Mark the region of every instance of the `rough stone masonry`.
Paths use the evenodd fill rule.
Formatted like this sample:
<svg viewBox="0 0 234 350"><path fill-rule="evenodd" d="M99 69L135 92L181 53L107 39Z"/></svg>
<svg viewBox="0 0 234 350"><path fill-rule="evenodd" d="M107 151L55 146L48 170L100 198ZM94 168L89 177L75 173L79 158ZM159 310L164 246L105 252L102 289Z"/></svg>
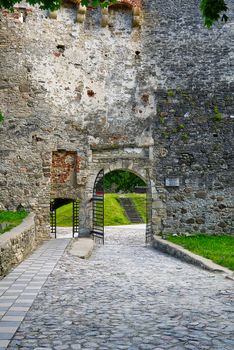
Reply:
<svg viewBox="0 0 234 350"><path fill-rule="evenodd" d="M129 169L145 179L150 176L153 199L152 207L154 232L172 233L205 232L215 234L233 234L234 229L233 214L233 169L234 73L233 64L234 2L227 0L229 20L225 25L217 24L210 30L204 28L199 11L199 0L144 0L139 14L140 26L132 26L134 1L109 8L106 26L101 26L102 13L100 9L88 8L82 23L77 23L77 9L74 4L65 3L55 16L49 16L46 11L19 5L14 13L2 12L0 16L0 109L6 118L0 125L1 141L0 145L1 159L0 183L1 187L1 208L10 209L25 207L35 212L38 237L48 235L49 219L50 198L79 198L81 202L80 214L81 230L89 232L91 225L91 196L96 175L103 167L106 172L116 169Z"/></svg>

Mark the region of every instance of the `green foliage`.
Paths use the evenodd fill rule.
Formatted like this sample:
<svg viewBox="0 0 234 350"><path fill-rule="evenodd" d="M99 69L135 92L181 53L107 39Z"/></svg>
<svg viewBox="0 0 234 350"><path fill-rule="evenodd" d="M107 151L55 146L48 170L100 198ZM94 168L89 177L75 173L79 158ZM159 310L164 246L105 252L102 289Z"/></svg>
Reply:
<svg viewBox="0 0 234 350"><path fill-rule="evenodd" d="M169 136L170 136L168 132L164 131L162 133L162 137L165 139L169 138Z"/></svg>
<svg viewBox="0 0 234 350"><path fill-rule="evenodd" d="M200 0L200 7L201 13L204 19L204 23L209 29L213 24L213 23L217 21L221 18L221 22L222 21L226 22L228 18L226 14L222 12L226 12L228 9L227 4L226 6L225 0Z"/></svg>
<svg viewBox="0 0 234 350"><path fill-rule="evenodd" d="M2 229L0 229L0 234L1 234L10 230L21 223L23 220L28 214L29 213L25 210L23 210L21 211L16 212L12 211L0 211L0 223L9 223L6 228Z"/></svg>
<svg viewBox="0 0 234 350"><path fill-rule="evenodd" d="M107 7L111 5L116 3L118 1L116 0L81 0L82 5L94 7L99 7L97 6L103 7L101 8Z"/></svg>
<svg viewBox="0 0 234 350"><path fill-rule="evenodd" d="M169 236L168 240L174 243L178 244L191 251L197 254L205 257L214 261L214 262L233 270L234 270L234 237L229 236L225 235L219 236L210 236L203 234L200 234L186 237L182 236Z"/></svg>
<svg viewBox="0 0 234 350"><path fill-rule="evenodd" d="M125 192L133 192L135 187L138 186L145 186L145 182L143 180L133 173L128 171L120 170L116 170L109 173L104 176L104 183L105 191L118 192L120 191Z"/></svg>
<svg viewBox="0 0 234 350"><path fill-rule="evenodd" d="M165 118L162 116L160 116L159 120L160 124L163 124L161 125L165 124Z"/></svg>
<svg viewBox="0 0 234 350"><path fill-rule="evenodd" d="M214 120L216 123L220 123L222 120L222 115L219 110L217 106L215 106L214 109Z"/></svg>
<svg viewBox="0 0 234 350"><path fill-rule="evenodd" d="M178 130L183 130L185 127L186 126L182 123L178 125Z"/></svg>
<svg viewBox="0 0 234 350"><path fill-rule="evenodd" d="M73 202L68 203L56 209L56 222L57 226L70 227L73 225Z"/></svg>
<svg viewBox="0 0 234 350"><path fill-rule="evenodd" d="M58 9L61 6L62 0L27 0L26 2L33 6L38 4L41 9L45 9L53 11ZM102 7L106 7L112 4L116 3L116 0L81 0L82 5L94 7L100 6ZM4 8L12 10L15 4L20 2L17 0L0 0L0 8Z"/></svg>
<svg viewBox="0 0 234 350"><path fill-rule="evenodd" d="M4 121L4 116L2 112L0 110L0 123Z"/></svg>
<svg viewBox="0 0 234 350"><path fill-rule="evenodd" d="M38 6L42 9L47 9L53 11L59 8L61 5L62 0L27 0L27 4L28 3L33 6L36 5L40 5ZM6 8L12 10L14 5L20 2L17 0L0 0L0 8Z"/></svg>
<svg viewBox="0 0 234 350"><path fill-rule="evenodd" d="M170 97L174 97L175 96L175 92L172 90L168 90L167 92L167 96Z"/></svg>
<svg viewBox="0 0 234 350"><path fill-rule="evenodd" d="M131 223L128 219L125 214L125 212L121 205L119 204L118 199L119 195L115 194L105 194L104 209L104 224L105 226L126 225L131 224Z"/></svg>
<svg viewBox="0 0 234 350"><path fill-rule="evenodd" d="M183 133L181 137L181 139L185 142L187 142L189 138L189 137L187 133Z"/></svg>

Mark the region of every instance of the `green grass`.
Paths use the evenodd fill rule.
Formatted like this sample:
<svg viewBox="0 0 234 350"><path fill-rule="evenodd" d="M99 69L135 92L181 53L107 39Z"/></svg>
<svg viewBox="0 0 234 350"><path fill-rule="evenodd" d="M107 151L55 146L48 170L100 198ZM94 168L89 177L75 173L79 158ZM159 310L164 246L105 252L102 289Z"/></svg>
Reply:
<svg viewBox="0 0 234 350"><path fill-rule="evenodd" d="M196 254L203 256L211 260L216 263L226 267L234 271L234 237L229 236L225 235L221 236L210 236L203 234L199 234L192 236L169 236L167 239L172 242L180 245Z"/></svg>
<svg viewBox="0 0 234 350"><path fill-rule="evenodd" d="M28 214L25 210L20 211L16 212L12 211L0 211L0 223L9 223L9 225L3 229L0 229L0 234L2 234L10 230L20 224L23 220Z"/></svg>
<svg viewBox="0 0 234 350"><path fill-rule="evenodd" d="M130 222L126 216L124 210L117 200L119 196L118 194L105 194L104 209L104 214L105 212L104 219L104 225L107 226L122 225L126 225L130 224Z"/></svg>
<svg viewBox="0 0 234 350"><path fill-rule="evenodd" d="M57 226L59 226L68 227L73 226L73 204L72 202L58 208L56 211L56 222Z"/></svg>
<svg viewBox="0 0 234 350"><path fill-rule="evenodd" d="M125 225L131 224L131 223L126 216L124 210L119 203L117 199L121 196L117 194L105 194L104 209L105 214L104 217L104 226ZM58 208L56 211L57 226L62 226L67 227L72 226L72 203L70 203ZM127 198L131 198L138 212L145 222L146 218L146 198L145 194L130 193L130 194L123 195L127 197Z"/></svg>

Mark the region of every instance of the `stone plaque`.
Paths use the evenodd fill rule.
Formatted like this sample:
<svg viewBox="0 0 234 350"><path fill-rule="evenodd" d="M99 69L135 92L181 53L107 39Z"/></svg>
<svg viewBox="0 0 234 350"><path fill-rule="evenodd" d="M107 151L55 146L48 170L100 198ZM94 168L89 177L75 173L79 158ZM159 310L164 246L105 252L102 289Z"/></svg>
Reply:
<svg viewBox="0 0 234 350"><path fill-rule="evenodd" d="M179 178L166 178L165 181L165 186L168 187L179 187Z"/></svg>

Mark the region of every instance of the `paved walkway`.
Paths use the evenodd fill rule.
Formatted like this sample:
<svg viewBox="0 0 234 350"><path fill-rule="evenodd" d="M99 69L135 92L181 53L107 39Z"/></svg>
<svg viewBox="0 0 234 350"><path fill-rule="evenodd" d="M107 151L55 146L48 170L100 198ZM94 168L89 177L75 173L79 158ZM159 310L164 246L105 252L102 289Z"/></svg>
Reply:
<svg viewBox="0 0 234 350"><path fill-rule="evenodd" d="M177 350L181 349L194 350L234 350L234 328L233 281L227 280L222 276L208 272L187 264L144 246L144 228L138 233L135 228L125 230L117 228L113 229L109 228L106 231L106 244L98 246L89 260L82 260L65 252L43 286L7 349L36 350L50 349L59 350L100 350L149 350L170 349ZM56 244L55 249L59 258L58 248L62 251L67 244L67 240L50 241L51 247ZM48 260L46 264L51 265L47 254ZM64 245L61 249L59 241Z"/></svg>
<svg viewBox="0 0 234 350"><path fill-rule="evenodd" d="M39 248L27 259L23 262L10 273L4 279L0 281L0 350L5 349L33 303L38 293L57 263L69 241L70 240L65 239L63 240L51 240Z"/></svg>

